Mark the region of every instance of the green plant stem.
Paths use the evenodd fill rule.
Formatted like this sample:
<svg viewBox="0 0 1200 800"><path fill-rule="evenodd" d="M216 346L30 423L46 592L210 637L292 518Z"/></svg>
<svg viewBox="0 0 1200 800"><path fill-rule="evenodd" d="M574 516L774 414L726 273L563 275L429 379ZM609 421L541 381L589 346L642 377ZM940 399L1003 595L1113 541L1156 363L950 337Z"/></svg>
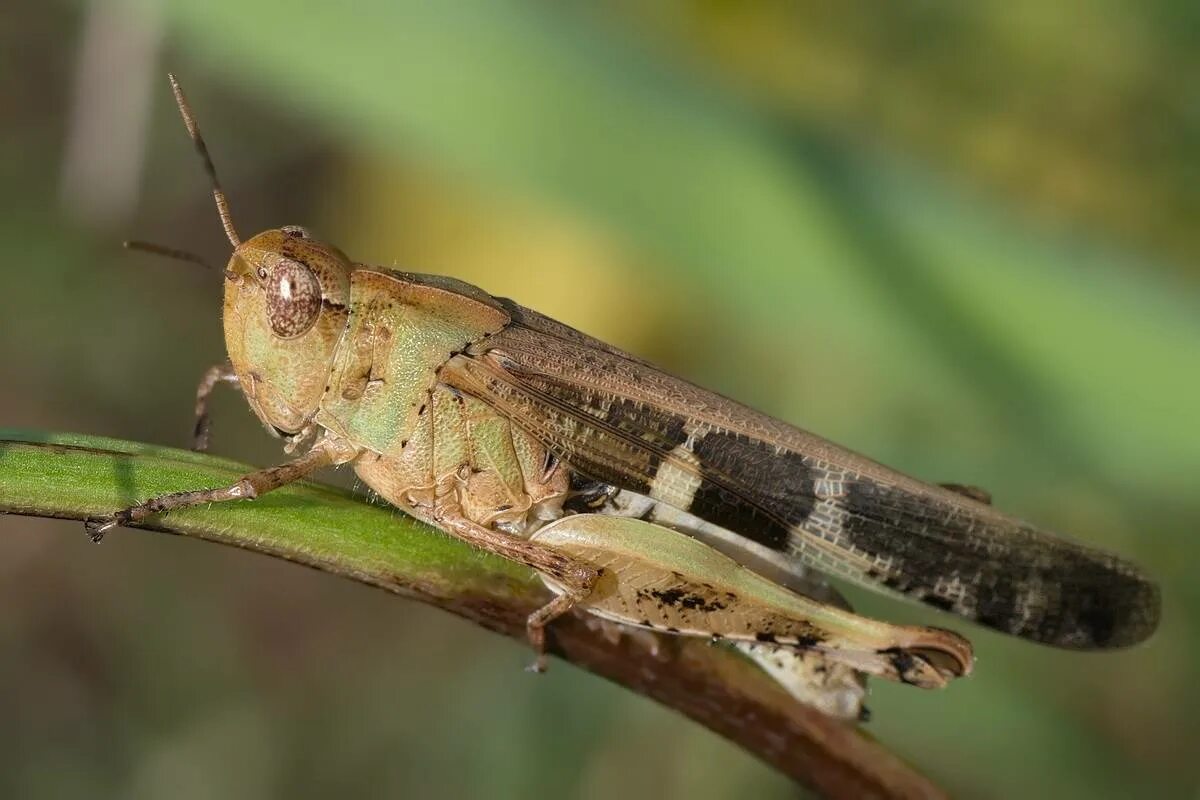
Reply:
<svg viewBox="0 0 1200 800"><path fill-rule="evenodd" d="M392 508L334 488L301 481L251 502L218 504L171 513L144 527L244 548L348 577L455 613L499 633L523 640L525 617L549 597L532 572L502 559L482 554ZM572 615L551 626L550 649L557 656L670 707L736 743L795 780L828 797L940 797L940 790L858 729L796 703L765 674L733 652L693 639L604 635L594 620ZM161 493L229 484L252 468L197 453L100 438L60 434L0 431L0 513L83 520ZM81 526L80 547L89 546Z"/></svg>

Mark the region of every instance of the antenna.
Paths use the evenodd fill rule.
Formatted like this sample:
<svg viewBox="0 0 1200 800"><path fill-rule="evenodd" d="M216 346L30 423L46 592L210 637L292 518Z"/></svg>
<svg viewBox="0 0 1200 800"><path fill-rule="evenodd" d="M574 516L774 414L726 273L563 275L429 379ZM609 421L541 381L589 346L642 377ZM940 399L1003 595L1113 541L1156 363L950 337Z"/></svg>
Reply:
<svg viewBox="0 0 1200 800"><path fill-rule="evenodd" d="M223 228L228 239L235 249L240 246L241 241L233 224L226 197L220 186L217 175L206 145L195 122L191 109L176 77L172 72L168 76L177 105L189 134L209 176L214 199ZM167 255L163 248L151 251ZM185 258L181 260L195 261L195 258ZM139 246L135 249L150 249Z"/></svg>
<svg viewBox="0 0 1200 800"><path fill-rule="evenodd" d="M179 249L140 240L129 240L122 243L126 249L147 252L175 260L182 261L198 265L211 270L217 270L212 264L196 254Z"/></svg>

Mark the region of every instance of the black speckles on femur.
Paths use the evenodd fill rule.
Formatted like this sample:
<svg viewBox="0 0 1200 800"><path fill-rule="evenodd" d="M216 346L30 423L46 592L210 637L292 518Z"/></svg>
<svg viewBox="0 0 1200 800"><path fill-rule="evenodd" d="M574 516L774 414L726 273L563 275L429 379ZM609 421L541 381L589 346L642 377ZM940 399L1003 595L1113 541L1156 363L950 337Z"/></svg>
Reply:
<svg viewBox="0 0 1200 800"><path fill-rule="evenodd" d="M804 456L788 450L779 451L770 443L728 432L710 432L695 443L692 450L699 460L703 478L688 511L705 520L744 536L773 549L783 549L787 544L791 527L800 525L812 513L815 502L813 471Z"/></svg>
<svg viewBox="0 0 1200 800"><path fill-rule="evenodd" d="M905 683L914 683L913 672L919 665L918 657L901 648L890 648L879 651L879 655L886 656L896 671L898 679Z"/></svg>
<svg viewBox="0 0 1200 800"><path fill-rule="evenodd" d="M638 596L647 596L655 598L660 602L669 606L675 606L684 595L685 591L677 587L673 587L665 590L646 590L644 593L639 591Z"/></svg>
<svg viewBox="0 0 1200 800"><path fill-rule="evenodd" d="M290 237L306 240L311 238L311 237L307 230L301 226L291 225L281 227L281 231L286 235Z"/></svg>
<svg viewBox="0 0 1200 800"><path fill-rule="evenodd" d="M795 646L801 648L808 649L813 648L820 644L824 641L824 637L815 633L802 635L797 638Z"/></svg>
<svg viewBox="0 0 1200 800"><path fill-rule="evenodd" d="M281 259L272 268L265 282L268 319L273 332L283 338L293 338L301 335L312 328L320 314L322 306L322 291L318 280L308 267L294 260Z"/></svg>
<svg viewBox="0 0 1200 800"><path fill-rule="evenodd" d="M1069 541L1044 536L1025 524L974 516L970 510L864 480L851 484L843 505L846 516L841 529L854 550L889 562L891 567L875 576L882 584L942 610L950 610L997 630L1052 645L1078 649L1118 647L1142 640L1157 624L1159 603L1157 588L1127 562Z"/></svg>
<svg viewBox="0 0 1200 800"><path fill-rule="evenodd" d="M665 590L649 590L645 593L664 605L707 613L723 610L728 607L721 599L713 597L708 598L677 587L673 587Z"/></svg>

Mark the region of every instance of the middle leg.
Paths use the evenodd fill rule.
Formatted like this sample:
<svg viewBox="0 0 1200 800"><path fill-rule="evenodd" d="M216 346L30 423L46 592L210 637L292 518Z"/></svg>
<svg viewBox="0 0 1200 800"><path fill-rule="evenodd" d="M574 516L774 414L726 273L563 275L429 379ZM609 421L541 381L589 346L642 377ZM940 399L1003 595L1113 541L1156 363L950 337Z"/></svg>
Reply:
<svg viewBox="0 0 1200 800"><path fill-rule="evenodd" d="M528 640L535 653L535 660L528 668L535 672L543 672L547 666L545 629L553 621L587 599L594 589L604 570L545 546L486 528L464 517L459 507L449 503L442 503L434 512L434 522L445 531L479 548L524 565L551 579L563 589L562 593L529 615L526 622Z"/></svg>

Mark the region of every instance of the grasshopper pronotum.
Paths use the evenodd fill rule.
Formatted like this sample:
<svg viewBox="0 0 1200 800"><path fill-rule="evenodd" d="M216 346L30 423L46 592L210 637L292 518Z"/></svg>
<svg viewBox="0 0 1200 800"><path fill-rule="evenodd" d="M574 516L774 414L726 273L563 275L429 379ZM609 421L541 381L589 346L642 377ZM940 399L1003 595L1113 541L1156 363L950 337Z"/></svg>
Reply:
<svg viewBox="0 0 1200 800"><path fill-rule="evenodd" d="M242 242L190 109L173 75L170 80L182 117L207 170L221 223L234 251L224 271L224 327L229 364L210 369L198 391L196 446L207 443L207 396L218 382L235 383L268 429L287 439L288 453L311 440L306 453L282 465L252 473L231 486L157 497L87 524L95 540L113 527L196 503L253 498L328 465L347 464L384 499L456 537L535 569L555 595L527 621L538 670L544 666L545 628L556 617L576 607L610 620L672 633L730 639L802 698L840 716L858 713L860 671L932 688L971 670L970 643L948 630L886 624L854 615L813 570L917 600L1009 634L1071 649L1100 649L1134 644L1156 629L1159 591L1134 565L1112 555L1051 535L993 509L979 489L923 483L669 374L533 311L456 280L364 266L298 227L273 228Z"/></svg>

